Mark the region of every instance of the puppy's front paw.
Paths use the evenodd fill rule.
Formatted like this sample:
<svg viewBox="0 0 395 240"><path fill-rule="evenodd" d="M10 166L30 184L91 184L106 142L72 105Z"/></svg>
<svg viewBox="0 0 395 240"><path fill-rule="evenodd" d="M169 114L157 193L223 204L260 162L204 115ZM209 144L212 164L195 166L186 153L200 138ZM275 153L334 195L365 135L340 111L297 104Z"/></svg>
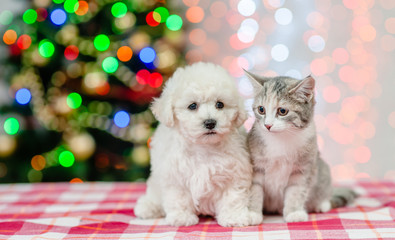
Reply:
<svg viewBox="0 0 395 240"><path fill-rule="evenodd" d="M233 211L229 209L229 212L224 212L220 213L217 217L217 220L218 224L224 227L242 227L250 225L251 219L250 211L245 208L245 209L237 211ZM256 219L253 221L257 221Z"/></svg>
<svg viewBox="0 0 395 240"><path fill-rule="evenodd" d="M263 217L262 213L254 212L255 211L250 211L250 224L248 225L257 225L263 222Z"/></svg>
<svg viewBox="0 0 395 240"><path fill-rule="evenodd" d="M189 226L197 224L199 222L199 218L194 214L189 212L181 211L174 211L176 212L171 212L166 215L166 222L171 225L174 226Z"/></svg>
<svg viewBox="0 0 395 240"><path fill-rule="evenodd" d="M284 216L285 221L288 222L300 222L307 221L308 219L308 215L306 211L302 210L298 210L290 213Z"/></svg>
<svg viewBox="0 0 395 240"><path fill-rule="evenodd" d="M142 219L160 218L164 216L164 213L162 207L158 204L151 201L148 197L144 195L137 202L137 203L134 208L134 212L136 216Z"/></svg>

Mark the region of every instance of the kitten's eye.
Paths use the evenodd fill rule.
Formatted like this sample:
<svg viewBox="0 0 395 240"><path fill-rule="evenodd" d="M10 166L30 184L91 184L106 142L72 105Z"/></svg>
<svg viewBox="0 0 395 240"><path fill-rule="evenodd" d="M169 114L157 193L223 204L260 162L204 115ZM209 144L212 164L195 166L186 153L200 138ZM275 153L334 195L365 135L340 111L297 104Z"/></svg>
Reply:
<svg viewBox="0 0 395 240"><path fill-rule="evenodd" d="M224 103L219 101L216 103L216 108L219 109L225 108L224 107Z"/></svg>
<svg viewBox="0 0 395 240"><path fill-rule="evenodd" d="M278 115L283 116L287 115L289 111L290 110L283 108L278 108L277 113Z"/></svg>
<svg viewBox="0 0 395 240"><path fill-rule="evenodd" d="M264 113L265 115L265 108L263 106L259 106L258 109L259 114L263 115Z"/></svg>
<svg viewBox="0 0 395 240"><path fill-rule="evenodd" d="M189 105L188 108L188 109L192 110L196 110L198 106L196 103L193 103Z"/></svg>

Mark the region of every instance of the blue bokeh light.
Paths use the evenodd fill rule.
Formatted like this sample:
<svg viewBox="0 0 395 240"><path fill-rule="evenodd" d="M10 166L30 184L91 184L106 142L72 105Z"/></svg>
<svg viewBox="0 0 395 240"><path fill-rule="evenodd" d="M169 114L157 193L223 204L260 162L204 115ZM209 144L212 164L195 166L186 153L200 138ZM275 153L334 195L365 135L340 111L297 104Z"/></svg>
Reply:
<svg viewBox="0 0 395 240"><path fill-rule="evenodd" d="M139 54L140 60L145 63L150 63L154 61L156 56L156 53L154 49L150 47L146 47L142 49Z"/></svg>
<svg viewBox="0 0 395 240"><path fill-rule="evenodd" d="M52 22L56 25L61 25L65 23L67 18L66 12L61 9L55 9L51 14L50 18Z"/></svg>
<svg viewBox="0 0 395 240"><path fill-rule="evenodd" d="M22 105L24 105L30 102L32 96L29 90L25 88L20 88L16 93L15 98L18 103Z"/></svg>
<svg viewBox="0 0 395 240"><path fill-rule="evenodd" d="M130 117L128 113L124 111L118 111L114 116L114 122L118 127L122 128L127 127L130 121Z"/></svg>

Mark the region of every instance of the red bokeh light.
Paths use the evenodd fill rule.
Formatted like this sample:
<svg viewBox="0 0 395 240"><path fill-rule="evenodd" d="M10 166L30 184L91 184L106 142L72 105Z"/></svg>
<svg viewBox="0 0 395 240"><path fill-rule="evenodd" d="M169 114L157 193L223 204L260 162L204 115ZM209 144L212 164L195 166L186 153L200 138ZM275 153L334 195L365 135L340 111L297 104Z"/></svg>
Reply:
<svg viewBox="0 0 395 240"><path fill-rule="evenodd" d="M71 61L76 59L77 58L79 54L79 50L78 47L74 46L75 45L71 45L67 47L66 48L64 52L65 58Z"/></svg>

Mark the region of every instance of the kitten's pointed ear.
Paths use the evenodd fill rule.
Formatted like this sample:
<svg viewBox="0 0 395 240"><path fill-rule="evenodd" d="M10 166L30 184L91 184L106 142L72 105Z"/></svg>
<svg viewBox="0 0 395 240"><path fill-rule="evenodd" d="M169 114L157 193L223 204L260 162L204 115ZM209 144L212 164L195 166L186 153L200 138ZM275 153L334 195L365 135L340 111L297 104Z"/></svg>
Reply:
<svg viewBox="0 0 395 240"><path fill-rule="evenodd" d="M288 92L291 94L296 98L296 100L303 102L309 102L313 99L314 95L315 82L314 78L310 75L304 79Z"/></svg>
<svg viewBox="0 0 395 240"><path fill-rule="evenodd" d="M254 91L254 96L255 96L262 90L263 86L263 85L267 80L266 78L256 75L247 71L248 70L243 69L249 79L251 84L252 84Z"/></svg>

